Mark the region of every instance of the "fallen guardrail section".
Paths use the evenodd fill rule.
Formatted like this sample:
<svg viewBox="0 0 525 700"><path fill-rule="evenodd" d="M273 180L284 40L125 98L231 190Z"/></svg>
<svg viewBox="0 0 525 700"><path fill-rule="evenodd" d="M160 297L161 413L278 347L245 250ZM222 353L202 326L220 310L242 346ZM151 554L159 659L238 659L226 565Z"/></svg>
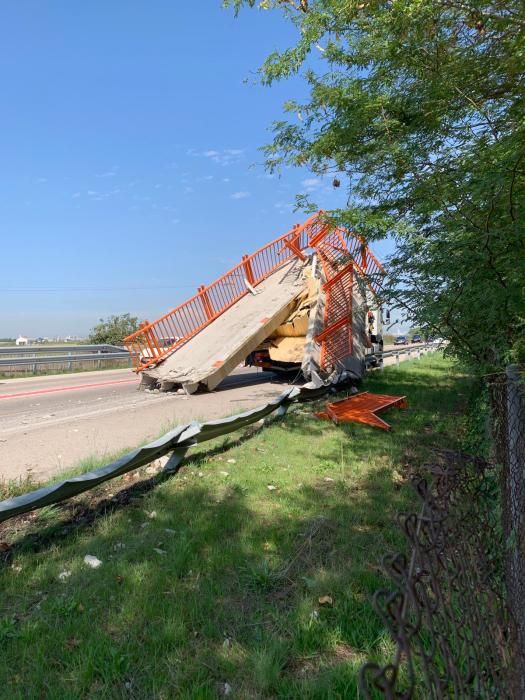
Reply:
<svg viewBox="0 0 525 700"><path fill-rule="evenodd" d="M145 465L167 454L172 453L164 469L165 472L176 471L189 448L198 444L243 428L259 421L276 411L276 416L282 416L292 403L316 400L334 389L333 385L316 387L312 386L294 387L286 390L276 399L262 406L231 417L202 423L196 421L178 426L153 442L135 450L104 466L76 477L72 477L25 494L0 502L0 523L15 516L55 504L91 489L99 484Z"/></svg>
<svg viewBox="0 0 525 700"><path fill-rule="evenodd" d="M77 477L73 477L19 496L0 502L0 523L15 516L58 503L88 490L106 481L143 466L171 452L172 454L164 469L165 472L175 471L183 459L188 449L197 444L241 429L259 421L274 412L279 416L285 413L290 404L318 399L337 388L335 384L316 386L310 383L301 387L293 387L285 391L276 399L262 406L231 417L203 423L196 421L176 427L156 440L123 456L107 465ZM417 349L405 348L388 352L383 356L409 354ZM435 349L437 347L426 346L418 348L421 351Z"/></svg>

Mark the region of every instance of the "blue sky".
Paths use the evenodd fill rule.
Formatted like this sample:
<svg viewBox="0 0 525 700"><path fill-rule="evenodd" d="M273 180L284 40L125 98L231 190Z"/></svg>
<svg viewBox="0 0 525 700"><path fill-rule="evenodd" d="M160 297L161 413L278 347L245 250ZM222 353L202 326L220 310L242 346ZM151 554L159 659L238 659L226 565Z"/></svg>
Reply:
<svg viewBox="0 0 525 700"><path fill-rule="evenodd" d="M286 169L280 177L268 177L258 148L269 140L271 121L281 118L283 101L305 94L300 79L266 89L257 83L255 72L269 51L294 43L294 30L277 12L245 11L237 19L216 0L186 3L169 0L91 0L87 4L62 0L4 2L0 15L0 83L3 89L0 116L0 223L1 229L0 336L85 334L102 316L126 312L152 320L193 294L199 284L210 282L239 260L305 217L292 211L296 193L311 191L323 209L344 204L344 194L305 170ZM374 250L384 257L388 244L374 244Z"/></svg>

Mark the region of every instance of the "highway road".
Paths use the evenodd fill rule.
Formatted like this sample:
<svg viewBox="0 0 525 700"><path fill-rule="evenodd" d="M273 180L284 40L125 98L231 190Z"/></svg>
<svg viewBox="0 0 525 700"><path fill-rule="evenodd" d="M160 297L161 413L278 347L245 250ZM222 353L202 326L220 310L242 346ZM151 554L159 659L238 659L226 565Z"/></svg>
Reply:
<svg viewBox="0 0 525 700"><path fill-rule="evenodd" d="M211 419L226 416L262 404L284 391L286 385L273 381L273 374L250 368L236 369L213 393L190 396L144 392L138 390L139 379L128 369L57 375L19 379L0 380L0 479L24 478L28 473L37 479L46 478L92 457L108 459L123 449L134 449L140 442L152 440L173 426L194 419Z"/></svg>
<svg viewBox="0 0 525 700"><path fill-rule="evenodd" d="M0 380L0 480L23 478L29 473L38 481L92 458L109 460L120 451L137 447L140 443L152 440L173 426L194 419L204 420L222 417L260 405L283 392L287 385L275 380L273 374L252 368L238 368L214 392L190 396L138 391L139 378L128 369L111 370L15 379ZM393 364L396 358L389 358L384 364Z"/></svg>

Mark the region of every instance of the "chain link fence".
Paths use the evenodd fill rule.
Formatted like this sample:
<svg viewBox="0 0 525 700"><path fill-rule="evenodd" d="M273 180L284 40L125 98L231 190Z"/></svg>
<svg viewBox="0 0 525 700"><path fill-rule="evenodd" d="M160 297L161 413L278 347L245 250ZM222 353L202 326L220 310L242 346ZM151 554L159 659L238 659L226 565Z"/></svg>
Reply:
<svg viewBox="0 0 525 700"><path fill-rule="evenodd" d="M510 365L505 373L488 378L492 452L488 460L452 451L436 451L434 463L424 466L413 482L419 496L420 506L416 512L402 518L401 523L408 542L408 555L398 554L383 561L386 571L393 584L393 590L377 591L373 604L396 643L396 656L385 666L368 662L361 671L360 683L364 698L408 699L413 698L525 698L525 381L518 368Z"/></svg>

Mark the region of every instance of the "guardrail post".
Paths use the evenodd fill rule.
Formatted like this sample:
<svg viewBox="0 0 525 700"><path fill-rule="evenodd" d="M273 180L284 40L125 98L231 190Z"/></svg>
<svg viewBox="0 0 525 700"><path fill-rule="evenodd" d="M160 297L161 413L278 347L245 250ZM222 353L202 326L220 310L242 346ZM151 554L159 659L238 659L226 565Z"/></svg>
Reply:
<svg viewBox="0 0 525 700"><path fill-rule="evenodd" d="M399 366L400 360L400 353L398 352L396 352L396 366Z"/></svg>
<svg viewBox="0 0 525 700"><path fill-rule="evenodd" d="M208 319L212 319L215 315L215 310L214 312L213 306L205 289L206 289L204 285L202 285L198 288L198 292L202 301L203 306Z"/></svg>
<svg viewBox="0 0 525 700"><path fill-rule="evenodd" d="M37 368L37 366L35 362L32 366L32 371L35 375L36 374ZM35 360L37 358L36 353L33 353L32 356Z"/></svg>
<svg viewBox="0 0 525 700"><path fill-rule="evenodd" d="M97 361L97 369L99 369L101 368L101 364L100 357ZM100 349L98 352L97 350L97 354L99 357L101 353Z"/></svg>
<svg viewBox="0 0 525 700"><path fill-rule="evenodd" d="M69 360L68 365L68 370L71 371L72 369L72 363L71 359ZM71 358L72 355L72 353L70 352L68 352L68 357Z"/></svg>

